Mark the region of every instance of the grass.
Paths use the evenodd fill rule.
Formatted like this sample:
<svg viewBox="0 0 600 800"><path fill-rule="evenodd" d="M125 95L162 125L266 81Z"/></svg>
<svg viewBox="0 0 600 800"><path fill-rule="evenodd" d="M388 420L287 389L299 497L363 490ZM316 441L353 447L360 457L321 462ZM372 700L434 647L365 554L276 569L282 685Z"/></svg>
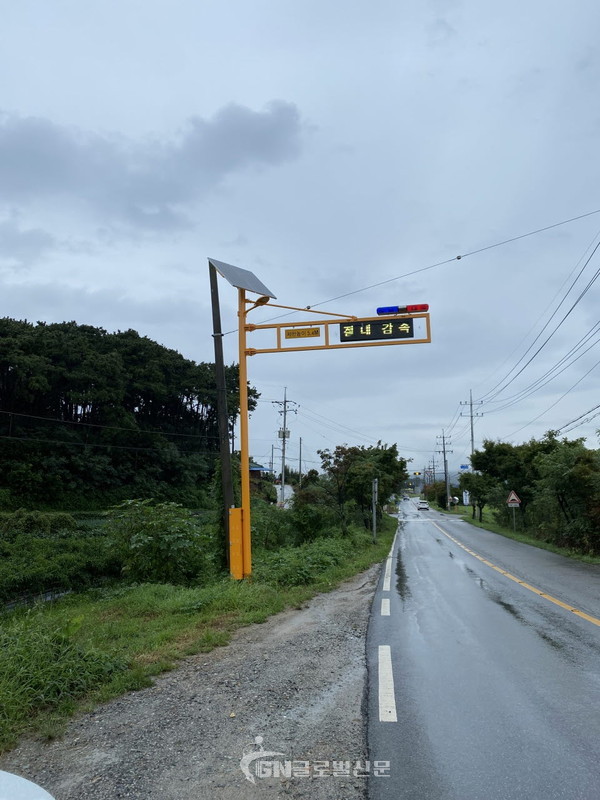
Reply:
<svg viewBox="0 0 600 800"><path fill-rule="evenodd" d="M61 733L68 717L78 710L86 710L126 692L150 685L153 676L173 668L180 658L227 644L236 628L264 622L268 617L288 607L302 607L314 594L332 590L344 580L380 561L387 555L397 524L395 519L385 518L375 545L363 534L356 538L351 549L344 545L344 557L315 574L314 580L297 585L278 585L275 576L264 575L262 580L236 582L227 578L203 587L188 587L158 584L146 584L94 589L27 610L20 610L0 616L0 750L11 748L23 733L52 739ZM257 571L260 575L260 555L256 553ZM323 545L316 541L315 552L321 552Z"/></svg>
<svg viewBox="0 0 600 800"><path fill-rule="evenodd" d="M501 526L492 517L494 511L484 509L482 523L477 519L473 519L470 511L462 514L461 518L472 525L523 543L561 555L586 563L593 564L600 564L600 556L587 555L575 550L571 548L562 547L535 537L522 530L513 531L512 527Z"/></svg>

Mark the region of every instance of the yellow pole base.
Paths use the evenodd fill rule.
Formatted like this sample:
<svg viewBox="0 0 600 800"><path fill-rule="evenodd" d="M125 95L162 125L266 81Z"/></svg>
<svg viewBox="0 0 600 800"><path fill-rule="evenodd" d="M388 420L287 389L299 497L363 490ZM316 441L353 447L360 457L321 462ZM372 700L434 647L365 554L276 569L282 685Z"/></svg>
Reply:
<svg viewBox="0 0 600 800"><path fill-rule="evenodd" d="M229 508L229 537L230 555L229 560L231 576L238 581L244 578L244 566L242 538L242 517L243 513L241 508Z"/></svg>

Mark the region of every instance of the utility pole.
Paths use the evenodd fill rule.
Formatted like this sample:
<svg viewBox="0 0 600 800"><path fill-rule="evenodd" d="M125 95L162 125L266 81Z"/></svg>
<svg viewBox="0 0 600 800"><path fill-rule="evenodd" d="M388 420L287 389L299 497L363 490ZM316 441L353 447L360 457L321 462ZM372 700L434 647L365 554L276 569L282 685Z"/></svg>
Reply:
<svg viewBox="0 0 600 800"><path fill-rule="evenodd" d="M287 437L289 434L286 423L287 415L287 387L284 387L283 416L283 430L279 432L282 433L282 459L281 482L281 501L282 507L284 506L285 496L285 466L286 444Z"/></svg>
<svg viewBox="0 0 600 800"><path fill-rule="evenodd" d="M282 410L280 412L283 416L283 428L279 430L279 436L282 440L282 460L281 483L281 503L283 506L285 499L285 468L286 446L286 442L290 432L287 428L287 422L288 404L298 405L293 401L287 400L287 387L284 387L284 401L271 401L275 404L282 406ZM295 413L296 413L296 409L289 409Z"/></svg>
<svg viewBox="0 0 600 800"><path fill-rule="evenodd" d="M372 482L372 530L373 542L376 542L377 538L377 527L376 514L378 498L378 478L374 478Z"/></svg>
<svg viewBox="0 0 600 800"><path fill-rule="evenodd" d="M442 450L437 452L443 454L444 471L445 477L446 499L446 507L448 508L450 493L449 475L448 468L447 453L452 453L452 450L447 450L446 443L446 438L443 429L442 436L435 437L442 440Z"/></svg>
<svg viewBox="0 0 600 800"><path fill-rule="evenodd" d="M429 468L429 472L431 479L431 481L434 485L437 477L436 472L436 467L435 456L432 456L431 463L430 461Z"/></svg>
<svg viewBox="0 0 600 800"><path fill-rule="evenodd" d="M217 277L215 267L209 263L209 269L213 326L213 334L215 357L215 375L217 394L217 409L221 467L221 476L223 500L223 523L225 536L224 547L224 553L227 567L230 563L229 509L234 506L234 496L232 475L231 458L229 448L229 431L226 386L223 351L223 337L221 324Z"/></svg>
<svg viewBox="0 0 600 800"><path fill-rule="evenodd" d="M470 397L469 401L460 401L460 405L470 405L470 411L468 415L469 417L470 415L471 448L471 454L472 456L475 450L474 443L474 417L481 417L484 415L481 413L474 413L473 409L473 405L472 390L470 390ZM476 405L481 405L483 401L476 401ZM468 416L461 412L460 416Z"/></svg>

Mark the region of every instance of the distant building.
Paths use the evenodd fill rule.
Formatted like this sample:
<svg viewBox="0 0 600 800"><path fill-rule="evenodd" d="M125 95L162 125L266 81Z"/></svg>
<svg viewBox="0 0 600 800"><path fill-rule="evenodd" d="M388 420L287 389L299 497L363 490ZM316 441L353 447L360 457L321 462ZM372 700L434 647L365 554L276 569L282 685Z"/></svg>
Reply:
<svg viewBox="0 0 600 800"><path fill-rule="evenodd" d="M271 473L268 468L261 465L254 461L250 460L249 469L251 479L253 478L258 479L266 476Z"/></svg>

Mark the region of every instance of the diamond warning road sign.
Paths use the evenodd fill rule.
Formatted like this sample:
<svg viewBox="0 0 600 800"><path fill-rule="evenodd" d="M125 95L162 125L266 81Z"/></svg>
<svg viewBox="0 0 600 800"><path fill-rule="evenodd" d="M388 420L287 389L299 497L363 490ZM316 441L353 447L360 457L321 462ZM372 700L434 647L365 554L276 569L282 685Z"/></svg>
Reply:
<svg viewBox="0 0 600 800"><path fill-rule="evenodd" d="M521 503L520 499L514 490L511 490L507 499L507 503L509 507L519 507Z"/></svg>

